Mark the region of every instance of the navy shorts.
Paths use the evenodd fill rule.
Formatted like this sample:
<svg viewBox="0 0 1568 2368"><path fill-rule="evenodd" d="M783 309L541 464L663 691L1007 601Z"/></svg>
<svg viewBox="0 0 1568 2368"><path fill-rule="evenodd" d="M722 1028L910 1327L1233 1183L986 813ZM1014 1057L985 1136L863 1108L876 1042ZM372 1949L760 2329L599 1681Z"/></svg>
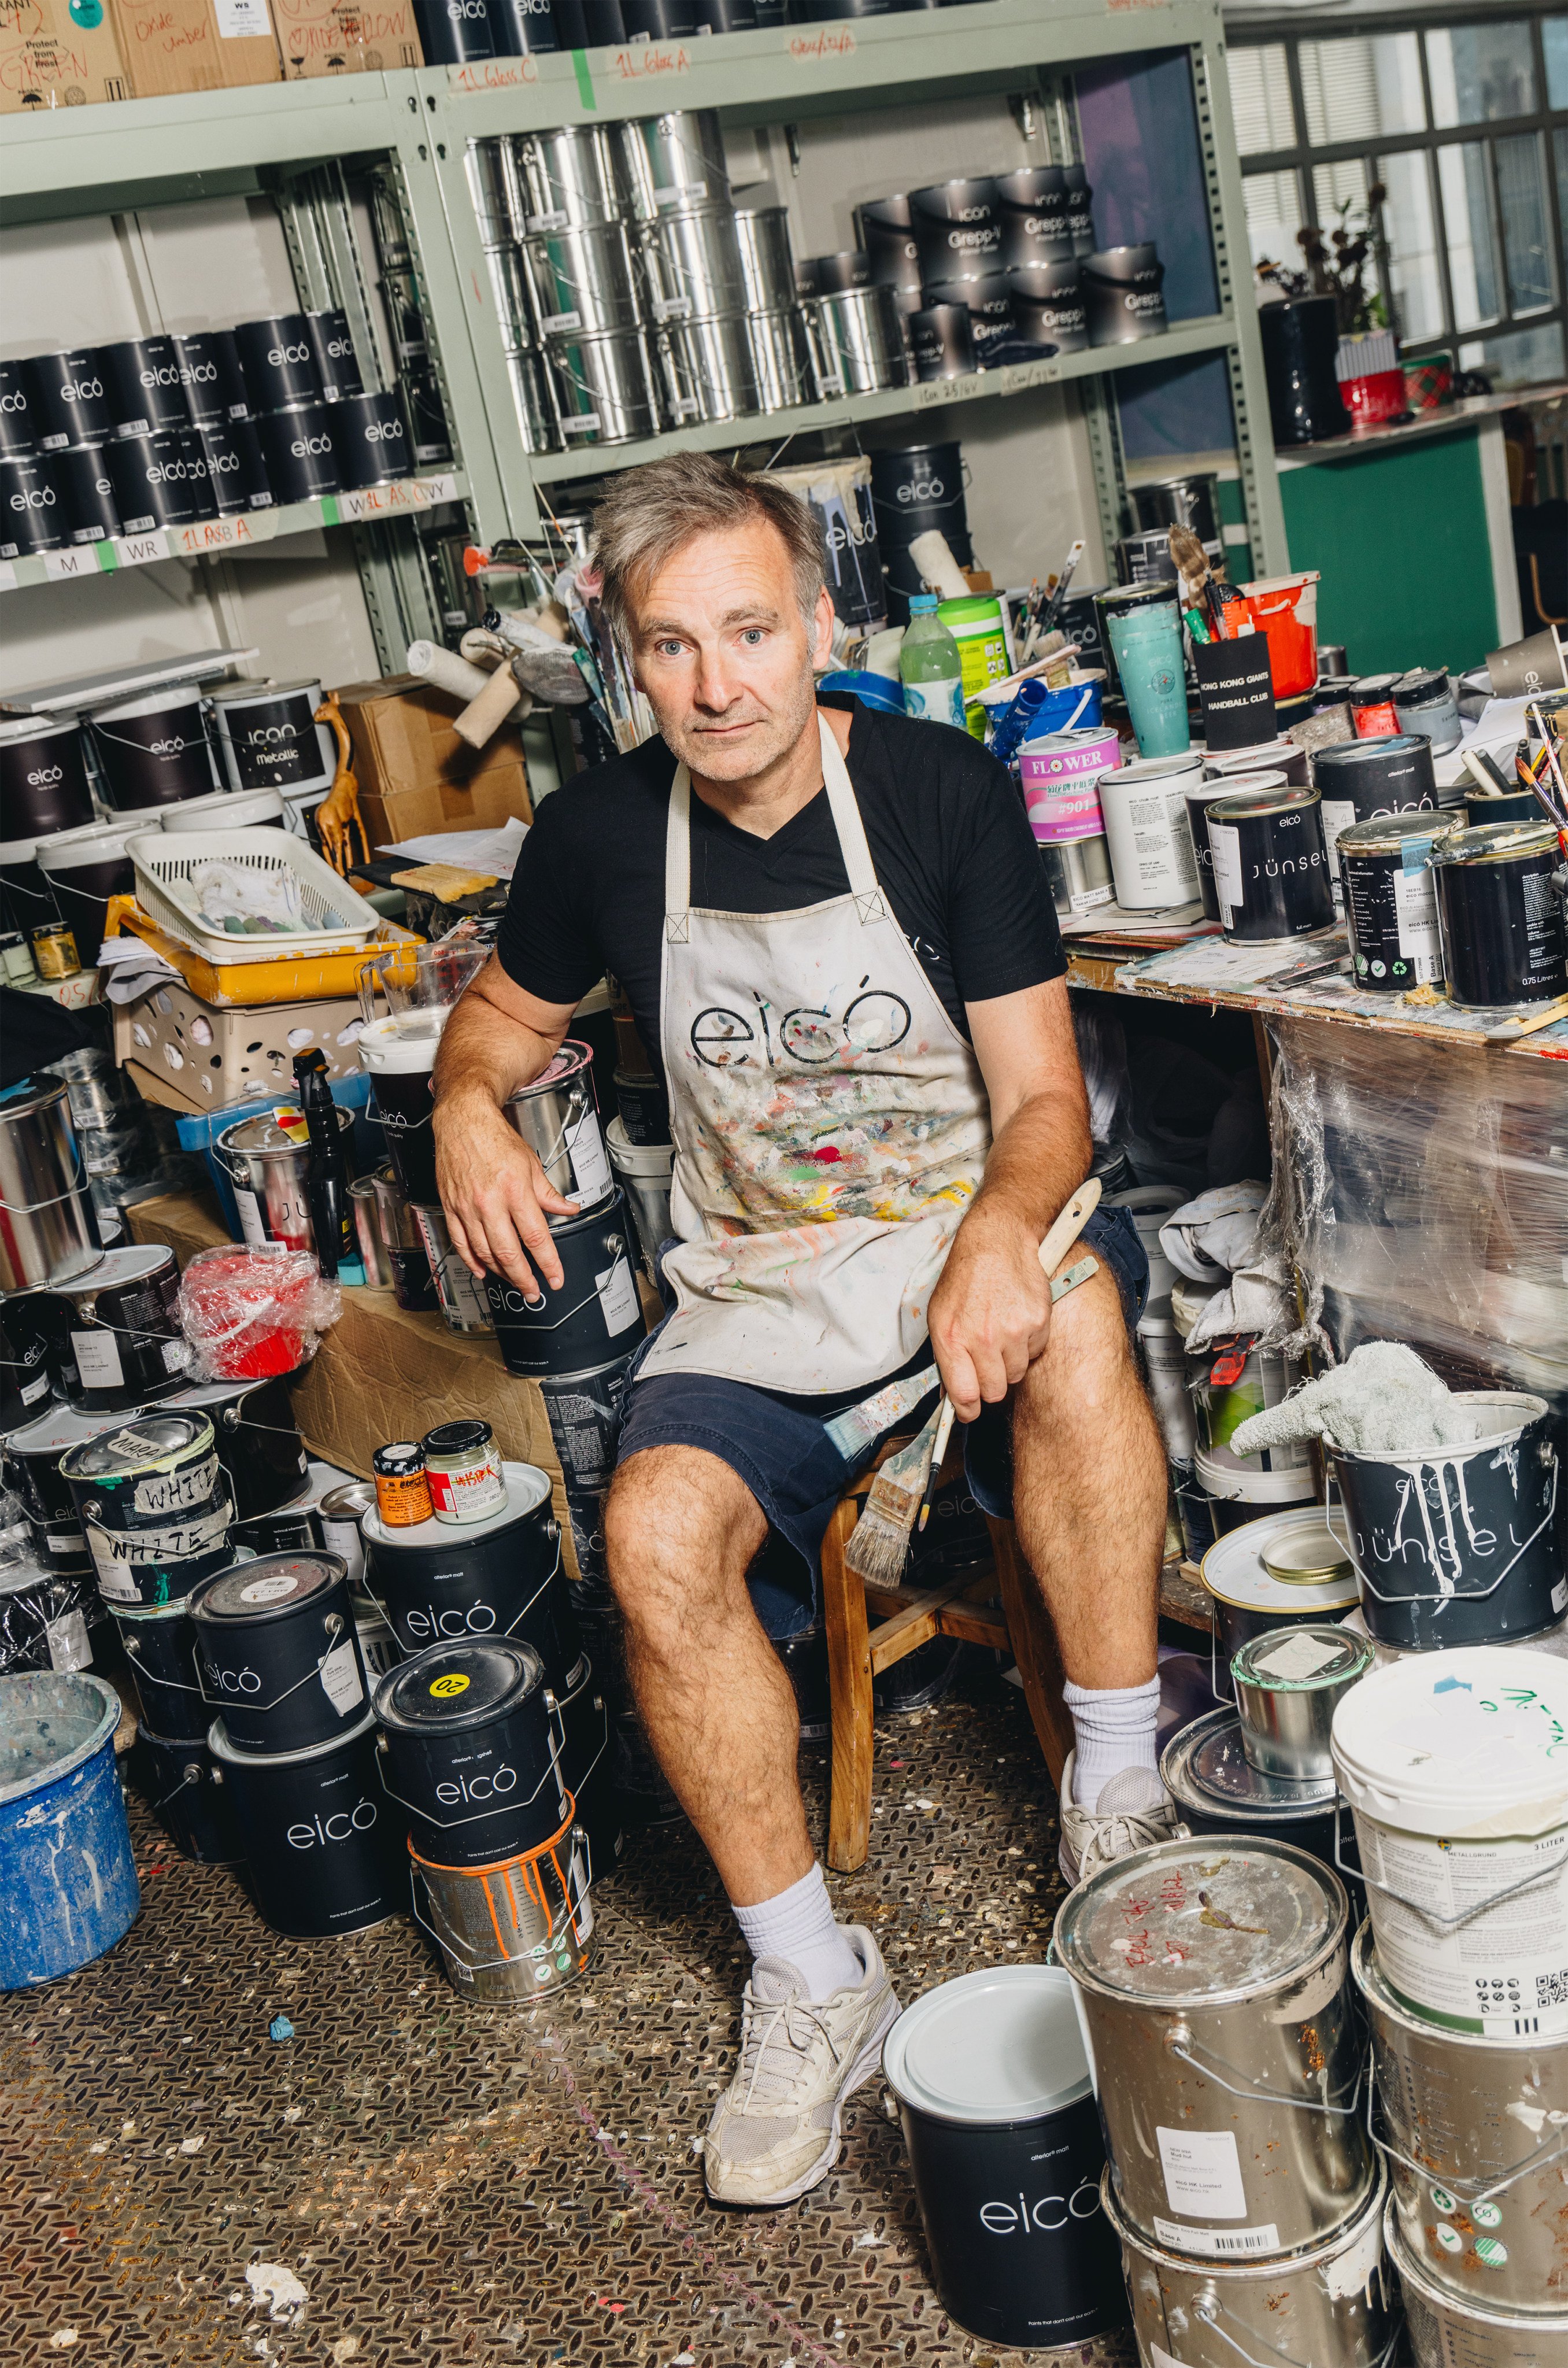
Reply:
<svg viewBox="0 0 1568 2368"><path fill-rule="evenodd" d="M650 1448L676 1445L706 1450L731 1466L753 1495L776 1534L787 1542L804 1566L798 1576L770 1554L768 1577L754 1579L752 1595L768 1634L780 1639L808 1628L815 1614L820 1547L829 1519L846 1486L873 1460L879 1441L847 1461L829 1437L824 1424L836 1413L869 1395L875 1383L833 1396L792 1395L731 1380L698 1374L656 1375L639 1382L634 1366L619 1434L617 1463ZM1002 1517L1011 1512L1011 1440L1006 1404L988 1405L964 1432L965 1467L971 1491L983 1510ZM1147 1301L1148 1260L1129 1212L1100 1206L1090 1215L1081 1238L1116 1278L1130 1331ZM893 1429L913 1431L931 1412L934 1396L901 1418ZM932 1360L926 1343L902 1371L917 1372Z"/></svg>

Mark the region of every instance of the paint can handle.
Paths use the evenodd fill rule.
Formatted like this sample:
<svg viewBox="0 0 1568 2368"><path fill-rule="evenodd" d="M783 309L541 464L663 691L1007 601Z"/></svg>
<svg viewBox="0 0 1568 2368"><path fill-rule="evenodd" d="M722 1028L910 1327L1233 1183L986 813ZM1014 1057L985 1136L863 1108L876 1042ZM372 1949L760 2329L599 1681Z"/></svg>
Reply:
<svg viewBox="0 0 1568 2368"><path fill-rule="evenodd" d="M1419 1901L1412 1899L1358 1868L1346 1867L1341 1855L1343 1798L1335 1799L1335 1865L1338 1871L1406 1908L1445 1935L1455 1931L1476 1917L1540 1883L1556 1881L1562 1861L1556 1860L1501 1890L1484 1896L1453 1917L1439 1916Z"/></svg>
<svg viewBox="0 0 1568 2368"><path fill-rule="evenodd" d="M1204 2078L1239 2099L1322 2113L1332 2118L1354 2117L1358 2112L1367 2066L1360 2066L1348 2103L1323 2102L1312 2099L1288 2096L1279 2091L1237 2086L1223 2078L1213 2066L1222 2064L1226 2070L1240 2070L1226 2059L1215 2056L1193 2043L1190 2028L1179 2021L1167 2032L1165 2043L1167 2053Z"/></svg>
<svg viewBox="0 0 1568 2368"><path fill-rule="evenodd" d="M1469 2204L1483 2203L1503 2192L1521 2180L1568 2157L1568 2119L1553 2139L1547 2141L1501 2178L1485 2182L1444 2174L1439 2182L1460 2202ZM1366 2119L1367 2136L1381 2154L1410 2170L1423 2182L1430 2182L1436 2175L1430 2163L1418 2163L1377 2131L1375 2108L1381 2101L1374 2055L1369 2058L1368 2099Z"/></svg>

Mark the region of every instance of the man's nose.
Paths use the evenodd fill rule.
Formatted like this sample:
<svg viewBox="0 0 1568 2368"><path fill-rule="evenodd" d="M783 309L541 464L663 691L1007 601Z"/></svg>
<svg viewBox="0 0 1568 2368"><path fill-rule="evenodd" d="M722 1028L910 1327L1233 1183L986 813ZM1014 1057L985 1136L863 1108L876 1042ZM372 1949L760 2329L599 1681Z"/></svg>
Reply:
<svg viewBox="0 0 1568 2368"><path fill-rule="evenodd" d="M722 712L734 702L740 689L730 678L724 652L720 645L699 647L694 692L697 702L709 712Z"/></svg>

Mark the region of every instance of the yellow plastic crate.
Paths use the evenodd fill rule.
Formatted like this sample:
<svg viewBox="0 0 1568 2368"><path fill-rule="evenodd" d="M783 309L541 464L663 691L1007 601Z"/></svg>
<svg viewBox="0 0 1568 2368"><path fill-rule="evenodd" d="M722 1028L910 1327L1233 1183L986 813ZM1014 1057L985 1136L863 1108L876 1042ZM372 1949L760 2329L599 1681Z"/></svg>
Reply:
<svg viewBox="0 0 1568 2368"><path fill-rule="evenodd" d="M347 952L216 965L159 928L131 896L120 894L108 899L104 935L135 934L165 956L200 999L215 1007L241 1007L323 1000L358 995L360 973L392 947L422 944L422 938L383 918L373 942Z"/></svg>

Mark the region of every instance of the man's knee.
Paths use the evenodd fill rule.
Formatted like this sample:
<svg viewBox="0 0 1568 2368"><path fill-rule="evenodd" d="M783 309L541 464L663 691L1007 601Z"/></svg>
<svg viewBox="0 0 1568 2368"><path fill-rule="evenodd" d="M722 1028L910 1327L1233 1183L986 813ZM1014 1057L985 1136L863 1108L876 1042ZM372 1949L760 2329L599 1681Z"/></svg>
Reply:
<svg viewBox="0 0 1568 2368"><path fill-rule="evenodd" d="M605 1520L607 1558L611 1586L629 1622L651 1642L661 1634L676 1635L720 1607L737 1584L744 1585L744 1571L766 1534L766 1520L744 1484L723 1461L700 1450L668 1446L640 1451L617 1469L607 1503Z"/></svg>

